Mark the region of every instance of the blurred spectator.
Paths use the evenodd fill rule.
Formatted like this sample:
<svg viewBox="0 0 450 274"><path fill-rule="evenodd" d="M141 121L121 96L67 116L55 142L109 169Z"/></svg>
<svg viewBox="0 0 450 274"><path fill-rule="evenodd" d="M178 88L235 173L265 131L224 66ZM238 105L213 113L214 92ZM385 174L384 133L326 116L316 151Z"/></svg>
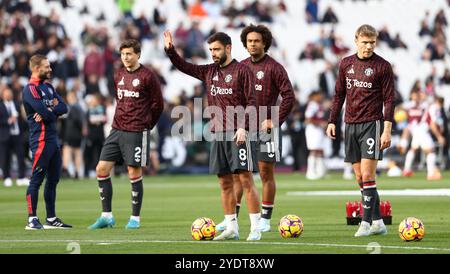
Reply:
<svg viewBox="0 0 450 274"><path fill-rule="evenodd" d="M66 31L64 25L60 22L60 18L59 16L53 8L50 13L48 27L47 32L52 33L54 33L57 37L59 41L60 41L66 38L67 36Z"/></svg>
<svg viewBox="0 0 450 274"><path fill-rule="evenodd" d="M434 82L432 78L427 78L429 79L426 79L424 91L427 96L430 97L434 97L436 94L436 90Z"/></svg>
<svg viewBox="0 0 450 274"><path fill-rule="evenodd" d="M14 72L15 72L21 77L27 77L31 74L28 67L28 63L29 55L24 49L21 45L21 44L16 43L14 44L13 45L13 56L12 54L14 64L15 64Z"/></svg>
<svg viewBox="0 0 450 274"><path fill-rule="evenodd" d="M21 115L19 102L14 99L12 90L5 86L0 87L0 95L1 99L0 104L0 167L3 173L4 185L8 187L13 185L11 171L12 155L14 154L16 157L18 165L18 178L16 184L20 186L29 184L29 180L25 176L25 153L23 147L23 133L19 126L19 120L24 119Z"/></svg>
<svg viewBox="0 0 450 274"><path fill-rule="evenodd" d="M443 9L440 9L436 15L434 21L435 24L438 23L442 25L443 25L447 26L448 24L445 14Z"/></svg>
<svg viewBox="0 0 450 274"><path fill-rule="evenodd" d="M105 107L101 104L100 99L100 95L96 94L87 95L85 99L88 107L87 114L87 131L86 146L84 151L84 155L85 169L84 176L89 178L92 177L91 175L95 176L95 168L99 159L101 150L105 139L104 131L103 127L107 121L106 112Z"/></svg>
<svg viewBox="0 0 450 274"><path fill-rule="evenodd" d="M324 28L320 28L319 38L316 43L321 45L324 48L330 48L331 46L331 41L330 36L326 34Z"/></svg>
<svg viewBox="0 0 450 274"><path fill-rule="evenodd" d="M76 178L82 177L83 174L81 170L82 164L82 157L81 146L83 138L87 135L87 127L85 114L78 102L76 91L72 91L67 94L68 113L65 122L64 142L63 151L63 176L67 177Z"/></svg>
<svg viewBox="0 0 450 274"><path fill-rule="evenodd" d="M87 46L87 51L84 62L83 71L86 86L91 85L97 83L100 78L104 76L105 70L105 61L102 55L99 51L98 46L92 43Z"/></svg>
<svg viewBox="0 0 450 274"><path fill-rule="evenodd" d="M205 38L203 34L200 29L199 24L201 24L197 21L193 21L192 23L192 27L187 31L187 38L186 43L185 54L186 58L191 58L195 57L206 58L206 53L204 49L204 46Z"/></svg>
<svg viewBox="0 0 450 274"><path fill-rule="evenodd" d="M331 49L334 54L338 56L340 56L346 54L350 49L344 43L342 37L336 35L334 30L333 29L330 33Z"/></svg>
<svg viewBox="0 0 450 274"><path fill-rule="evenodd" d="M160 28L164 28L167 22L168 10L168 8L164 0L159 0L159 4L155 6L153 13L153 21L156 26Z"/></svg>
<svg viewBox="0 0 450 274"><path fill-rule="evenodd" d="M442 77L440 80L440 84L450 85L450 69L448 68L446 68Z"/></svg>
<svg viewBox="0 0 450 274"><path fill-rule="evenodd" d="M190 7L189 5L189 11L188 13L190 17L203 17L207 16L207 13L202 4L202 1L200 0L195 0L195 4L194 2Z"/></svg>
<svg viewBox="0 0 450 274"><path fill-rule="evenodd" d="M235 0L231 0L230 4L227 8L223 9L223 15L227 17L231 20L232 20L243 12L236 8L236 5Z"/></svg>
<svg viewBox="0 0 450 274"><path fill-rule="evenodd" d="M392 39L387 26L385 24L378 32L378 40L383 42L387 43L388 46L392 48L393 43L393 39Z"/></svg>
<svg viewBox="0 0 450 274"><path fill-rule="evenodd" d="M10 59L8 58L7 60L6 58L0 68L0 75L4 77L11 77L14 71L13 67L12 67Z"/></svg>
<svg viewBox="0 0 450 274"><path fill-rule="evenodd" d="M270 13L270 7L258 1L255 1L254 4L256 13L254 14L258 21L263 22L271 23L273 21L272 17Z"/></svg>
<svg viewBox="0 0 450 274"><path fill-rule="evenodd" d="M325 98L331 98L334 92L334 88L336 80L337 72L337 67L333 65L333 63L329 61L326 61L325 70L319 74L319 87Z"/></svg>
<svg viewBox="0 0 450 274"><path fill-rule="evenodd" d="M141 41L144 39L153 39L153 35L150 23L148 21L146 18L144 13L142 12L140 16L136 19L134 23L139 29L139 39L137 40Z"/></svg>
<svg viewBox="0 0 450 274"><path fill-rule="evenodd" d="M118 7L120 11L123 15L126 20L132 20L133 18L132 13L132 9L135 1L133 0L116 0Z"/></svg>
<svg viewBox="0 0 450 274"><path fill-rule="evenodd" d="M421 23L420 31L419 32L419 36L431 36L432 32L426 20L422 20Z"/></svg>
<svg viewBox="0 0 450 274"><path fill-rule="evenodd" d="M114 74L114 69L116 64L120 59L119 53L118 53L116 49L116 45L112 39L108 39L107 45L104 50L103 53L103 57L105 64L105 75L107 82L107 86L110 96L114 97L115 95Z"/></svg>
<svg viewBox="0 0 450 274"><path fill-rule="evenodd" d="M292 145L292 155L294 159L293 164L293 171L299 171L303 172L306 171L308 150L307 151L305 132L304 120L305 120L304 116L305 106L303 106L297 101L294 105L293 109L287 121L288 129Z"/></svg>
<svg viewBox="0 0 450 274"><path fill-rule="evenodd" d="M11 28L11 31L9 39L10 39L12 43L27 44L28 40L25 27L23 25L22 19L19 13L16 13L16 14L12 16L9 23Z"/></svg>
<svg viewBox="0 0 450 274"><path fill-rule="evenodd" d="M307 0L306 5L305 11L306 13L306 22L309 24L318 22L318 1L320 0Z"/></svg>
<svg viewBox="0 0 450 274"><path fill-rule="evenodd" d="M175 47L180 48L184 50L186 46L187 43L188 31L184 26L184 25L183 21L180 21L174 33Z"/></svg>
<svg viewBox="0 0 450 274"><path fill-rule="evenodd" d="M326 10L325 14L324 14L322 19L322 23L334 23L332 24L338 23L338 19L331 6L329 6Z"/></svg>
<svg viewBox="0 0 450 274"><path fill-rule="evenodd" d="M407 45L404 43L400 37L400 33L397 33L393 41L392 40L392 45L391 47L395 49L398 48L402 48L407 49Z"/></svg>
<svg viewBox="0 0 450 274"><path fill-rule="evenodd" d="M302 52L299 57L299 60L307 59L311 60L322 59L324 58L323 49L324 48L320 45L316 45L313 43L307 43L305 48Z"/></svg>
<svg viewBox="0 0 450 274"><path fill-rule="evenodd" d="M68 38L66 38L63 43L64 43L64 48L62 53L63 57L57 67L60 75L62 79L66 81L66 80L76 78L79 76L80 72L78 65L77 58L77 54L75 48L72 47L71 40Z"/></svg>

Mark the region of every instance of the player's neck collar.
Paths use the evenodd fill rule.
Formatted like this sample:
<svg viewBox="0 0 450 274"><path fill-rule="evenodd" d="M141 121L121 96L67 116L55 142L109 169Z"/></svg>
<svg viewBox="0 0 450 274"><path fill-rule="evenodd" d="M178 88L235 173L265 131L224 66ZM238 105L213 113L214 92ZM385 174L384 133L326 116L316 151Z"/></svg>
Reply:
<svg viewBox="0 0 450 274"><path fill-rule="evenodd" d="M360 61L361 61L365 62L373 59L376 54L374 51L373 53L370 57L366 58L360 58L358 55L358 53L355 54L356 58Z"/></svg>
<svg viewBox="0 0 450 274"><path fill-rule="evenodd" d="M31 76L29 80L30 85L31 84L38 85L44 81L39 78L34 76Z"/></svg>
<svg viewBox="0 0 450 274"><path fill-rule="evenodd" d="M136 68L133 70L129 70L126 68L125 68L128 73L133 73L139 70L142 66L139 62L137 67L138 68Z"/></svg>
<svg viewBox="0 0 450 274"><path fill-rule="evenodd" d="M259 63L263 61L267 58L268 55L265 53L264 54L260 59L256 60L255 62L251 56L250 58L251 62L255 64Z"/></svg>
<svg viewBox="0 0 450 274"><path fill-rule="evenodd" d="M223 69L227 67L236 61L234 58L229 62L231 63L228 63L228 64L224 66L219 66L221 65L217 66L221 69Z"/></svg>

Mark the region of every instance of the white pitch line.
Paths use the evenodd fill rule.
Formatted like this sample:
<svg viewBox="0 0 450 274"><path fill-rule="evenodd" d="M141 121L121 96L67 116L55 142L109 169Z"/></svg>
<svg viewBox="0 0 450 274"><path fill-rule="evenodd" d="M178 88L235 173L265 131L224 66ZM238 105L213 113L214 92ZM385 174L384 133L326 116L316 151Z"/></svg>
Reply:
<svg viewBox="0 0 450 274"><path fill-rule="evenodd" d="M390 190L378 190L379 196L450 196L450 189L443 188L441 189L412 189ZM287 192L287 196L351 196L356 195L360 196L361 192L357 190L351 190L349 191L295 191Z"/></svg>
<svg viewBox="0 0 450 274"><path fill-rule="evenodd" d="M362 248L367 249L368 245L346 244L334 244L316 243L296 242L298 243L290 242L254 242L232 241L196 241L154 240L0 240L0 243L44 243L53 242L68 243L72 242L83 243L111 244L123 244L132 243L130 244L147 243L151 244L154 243L163 243L196 244L232 244L257 245L280 245L303 246L311 246L334 247ZM402 246L386 246L380 245L379 248L394 249L419 250L447 251L450 252L450 248L426 247Z"/></svg>

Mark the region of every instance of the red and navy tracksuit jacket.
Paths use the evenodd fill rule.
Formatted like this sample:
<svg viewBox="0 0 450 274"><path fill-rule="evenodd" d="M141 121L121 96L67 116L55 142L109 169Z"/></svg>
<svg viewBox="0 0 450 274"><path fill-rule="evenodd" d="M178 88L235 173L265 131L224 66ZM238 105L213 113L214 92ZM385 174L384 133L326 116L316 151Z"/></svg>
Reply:
<svg viewBox="0 0 450 274"><path fill-rule="evenodd" d="M58 117L64 114L68 111L67 106L59 94L55 90L52 85L39 79L31 78L29 82L23 89L23 102L27 116L29 128L29 142L33 157L32 174L32 183L36 179L42 183L43 178L33 178L36 170L44 175L48 172L47 178L58 181L61 167L61 155L58 140L57 127L56 122ZM37 112L42 118L42 122L36 122L34 116ZM59 103L55 105L54 101L55 97Z"/></svg>

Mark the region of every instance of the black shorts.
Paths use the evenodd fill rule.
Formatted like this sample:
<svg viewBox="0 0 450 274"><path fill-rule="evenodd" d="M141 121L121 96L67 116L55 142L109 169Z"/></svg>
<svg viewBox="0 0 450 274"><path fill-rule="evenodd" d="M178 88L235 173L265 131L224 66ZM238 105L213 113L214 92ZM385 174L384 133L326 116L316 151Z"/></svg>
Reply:
<svg viewBox="0 0 450 274"><path fill-rule="evenodd" d="M73 148L80 148L81 146L82 140L80 139L71 138L67 138L64 142L64 144Z"/></svg>
<svg viewBox="0 0 450 274"><path fill-rule="evenodd" d="M209 172L212 174L216 174L220 175L237 173L241 171L257 172L256 157L256 144L252 141L247 141L243 144L238 146L234 141L222 141L212 140L211 147L209 165Z"/></svg>
<svg viewBox="0 0 450 274"><path fill-rule="evenodd" d="M368 159L382 160L382 152L380 149L380 138L384 128L381 120L364 123L354 124L345 124L345 162L349 162L353 163L360 162L361 158Z"/></svg>
<svg viewBox="0 0 450 274"><path fill-rule="evenodd" d="M280 162L281 158L282 148L282 138L281 133L279 128L273 128L269 131L260 131L258 135L257 150L257 157L258 161L271 162Z"/></svg>
<svg viewBox="0 0 450 274"><path fill-rule="evenodd" d="M109 136L106 139L100 155L100 160L115 162L119 164L125 163L128 166L143 167L148 165L149 146L150 140L149 136L150 132L148 129L142 132L127 132L116 129L112 129Z"/></svg>

